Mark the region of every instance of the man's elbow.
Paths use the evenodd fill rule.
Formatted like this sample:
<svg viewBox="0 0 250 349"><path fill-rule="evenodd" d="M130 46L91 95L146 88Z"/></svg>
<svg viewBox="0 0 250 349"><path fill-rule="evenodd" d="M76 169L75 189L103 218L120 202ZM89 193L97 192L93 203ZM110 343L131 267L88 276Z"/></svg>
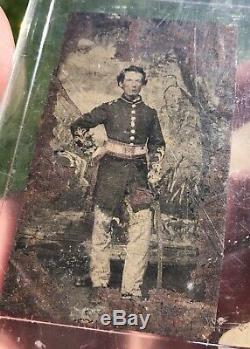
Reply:
<svg viewBox="0 0 250 349"><path fill-rule="evenodd" d="M165 151L166 149L166 143L164 139L162 139L158 144L158 148L162 149L162 151Z"/></svg>

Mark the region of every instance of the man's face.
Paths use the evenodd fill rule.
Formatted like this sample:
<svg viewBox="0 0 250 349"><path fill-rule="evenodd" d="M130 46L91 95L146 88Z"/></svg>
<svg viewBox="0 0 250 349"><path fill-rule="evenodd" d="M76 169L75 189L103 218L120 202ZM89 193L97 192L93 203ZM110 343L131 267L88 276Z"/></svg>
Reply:
<svg viewBox="0 0 250 349"><path fill-rule="evenodd" d="M141 90L143 83L142 81L143 79L142 73L130 71L132 72L126 72L125 74L124 81L120 83L120 87L123 89L125 96L133 99L137 97L139 94Z"/></svg>

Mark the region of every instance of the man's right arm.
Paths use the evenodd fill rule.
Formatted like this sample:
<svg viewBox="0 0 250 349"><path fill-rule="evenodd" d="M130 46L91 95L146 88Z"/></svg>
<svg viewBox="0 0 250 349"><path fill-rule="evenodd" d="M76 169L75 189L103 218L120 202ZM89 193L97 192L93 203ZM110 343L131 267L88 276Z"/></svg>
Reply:
<svg viewBox="0 0 250 349"><path fill-rule="evenodd" d="M80 129L88 130L95 127L100 124L104 124L108 116L108 104L105 103L95 108L90 112L84 114L73 122L70 127L71 128L71 132L73 136L75 135L77 130Z"/></svg>

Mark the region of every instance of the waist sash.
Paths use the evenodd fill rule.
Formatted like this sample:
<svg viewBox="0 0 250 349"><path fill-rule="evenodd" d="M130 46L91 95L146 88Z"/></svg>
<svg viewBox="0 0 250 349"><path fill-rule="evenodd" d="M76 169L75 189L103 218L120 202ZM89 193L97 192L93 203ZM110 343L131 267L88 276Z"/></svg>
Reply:
<svg viewBox="0 0 250 349"><path fill-rule="evenodd" d="M104 142L104 149L106 150L106 154L113 155L121 158L130 159L142 156L147 154L147 145L132 145L110 139L108 139L108 140Z"/></svg>

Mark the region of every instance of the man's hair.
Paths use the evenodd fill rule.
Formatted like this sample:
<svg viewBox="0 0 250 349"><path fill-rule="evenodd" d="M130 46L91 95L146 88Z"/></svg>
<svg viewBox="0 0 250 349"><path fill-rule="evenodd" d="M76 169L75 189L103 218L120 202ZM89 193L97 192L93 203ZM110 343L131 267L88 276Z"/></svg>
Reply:
<svg viewBox="0 0 250 349"><path fill-rule="evenodd" d="M146 74L142 67L140 67L132 65L127 68L124 69L118 74L117 79L118 87L119 85L119 84L124 82L126 72L134 72L142 74L142 83L144 86L148 83L147 82Z"/></svg>

